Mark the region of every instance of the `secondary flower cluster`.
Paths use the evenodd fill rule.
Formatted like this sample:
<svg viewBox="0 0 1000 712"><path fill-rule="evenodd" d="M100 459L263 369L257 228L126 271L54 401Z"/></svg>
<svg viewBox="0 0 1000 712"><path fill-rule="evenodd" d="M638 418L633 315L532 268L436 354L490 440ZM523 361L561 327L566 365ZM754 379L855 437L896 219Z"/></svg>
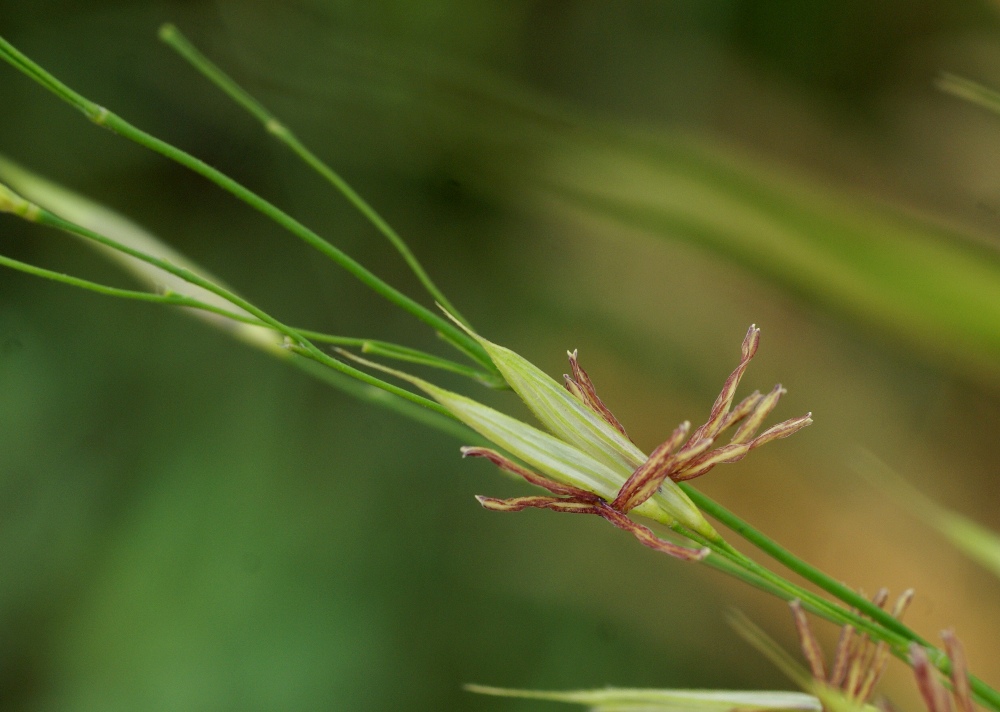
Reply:
<svg viewBox="0 0 1000 712"><path fill-rule="evenodd" d="M890 649L885 642L874 642L864 633L860 633L850 624L842 628L832 663L829 667L820 646L812 631L801 603L797 600L790 603L798 634L802 653L809 666L808 672L758 629L745 619L736 618L733 622L740 633L818 701L823 712L897 712L889 701L874 694L884 672L890 656ZM967 666L963 647L951 629L941 633L951 666L950 682L951 694L946 688L937 670L930 661L928 650L915 642L910 645L909 656L921 694L929 712L974 712ZM914 592L909 588L897 600L891 612L894 618L900 619L912 600ZM880 608L884 608L889 598L887 589L881 589L870 600Z"/></svg>
<svg viewBox="0 0 1000 712"><path fill-rule="evenodd" d="M797 600L791 604L803 654L809 664L812 680L807 689L820 699L826 712L842 712L853 709L861 709L868 705L883 674L890 655L889 649L885 642L874 643L864 634L860 634L849 624L842 628L833 663L828 673L826 663L820 645L813 634L802 606ZM900 619L910 603L914 593L913 589L908 589L897 600L892 611L893 617ZM871 600L876 605L883 609L889 597L888 589L880 589ZM881 700L878 706L886 712L891 711Z"/></svg>

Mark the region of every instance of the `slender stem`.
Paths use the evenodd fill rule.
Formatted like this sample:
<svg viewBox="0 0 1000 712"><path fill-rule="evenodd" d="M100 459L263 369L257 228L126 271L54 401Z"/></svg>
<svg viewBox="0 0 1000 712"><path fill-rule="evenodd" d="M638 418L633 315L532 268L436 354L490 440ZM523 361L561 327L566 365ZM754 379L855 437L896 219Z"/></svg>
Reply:
<svg viewBox="0 0 1000 712"><path fill-rule="evenodd" d="M412 348L389 342L367 338L339 336L292 326L298 334L313 342L359 348L362 352L422 365L459 374L478 381L492 388L502 387L496 377L492 374ZM269 326L255 318L242 315L222 309L208 308L207 309L236 321L256 326Z"/></svg>
<svg viewBox="0 0 1000 712"><path fill-rule="evenodd" d="M835 623L851 625L868 633L876 639L883 640L898 649L905 650L907 639L860 615L856 611L844 608L788 580L754 561L724 541L710 541L695 533L689 532L682 527L678 527L678 532L711 549L714 555L707 558L706 561L714 561L726 560L728 566L766 583L769 591L781 591L780 597L786 600L799 599L815 613Z"/></svg>
<svg viewBox="0 0 1000 712"><path fill-rule="evenodd" d="M792 596L783 588L774 584L770 581L751 572L723 556L710 555L702 561L702 563L719 571L734 577L758 589L784 600L793 600L796 596Z"/></svg>
<svg viewBox="0 0 1000 712"><path fill-rule="evenodd" d="M203 54L173 24L164 24L159 31L159 37L200 73L261 122L266 130L289 148L344 196L394 247L426 290L441 306L467 326L472 327L436 285L402 238L374 208L363 198L337 173L303 144L294 133L271 112Z"/></svg>
<svg viewBox="0 0 1000 712"><path fill-rule="evenodd" d="M0 255L0 265L57 282L88 290L102 295L160 304L194 309L219 315L236 322L268 328L273 328L255 317L238 314L233 311L176 293L157 293L113 287L39 267ZM495 388L496 383L491 374L414 349L383 341L363 338L338 336L292 327L298 334L315 343L325 343L359 348L363 352L427 366L460 374Z"/></svg>
<svg viewBox="0 0 1000 712"><path fill-rule="evenodd" d="M950 662L944 653L930 644L906 625L862 596L798 557L722 506L692 487L682 483L681 486L698 507L737 533L765 553L837 598L860 611L896 635L927 648L936 667L945 674L950 673ZM1000 710L1000 693L977 677L970 675L970 686L981 703L995 710ZM894 648L894 653L908 663L907 651Z"/></svg>
<svg viewBox="0 0 1000 712"><path fill-rule="evenodd" d="M877 606L867 599L801 559L736 515L689 485L683 484L679 485L698 507L728 527L765 553L803 577L852 607L857 609L886 628L908 640L927 646L929 643L887 612Z"/></svg>
<svg viewBox="0 0 1000 712"><path fill-rule="evenodd" d="M196 308L230 317L235 316L232 312L177 294L159 294L147 292L113 287L62 273L35 266L0 254L0 265L8 267L29 274L95 292L103 295L177 306Z"/></svg>
<svg viewBox="0 0 1000 712"><path fill-rule="evenodd" d="M193 170L265 215L335 262L371 289L432 327L457 348L492 372L496 368L482 347L460 329L434 312L419 304L373 274L352 258L283 211L216 169L193 156L139 129L113 113L76 93L0 37L0 57L38 82L79 110L93 122Z"/></svg>
<svg viewBox="0 0 1000 712"><path fill-rule="evenodd" d="M492 388L502 387L504 383L493 374L418 350L389 342L364 338L336 336L297 328L298 332L315 343L321 343L359 348L362 352L406 362L422 365L459 374L475 380Z"/></svg>
<svg viewBox="0 0 1000 712"><path fill-rule="evenodd" d="M416 422L448 435L465 444L482 445L488 444L482 437L454 418L429 409L408 399L401 398L383 389L360 382L349 376L319 364L313 360L289 351L287 361L304 372L361 401L385 408Z"/></svg>
<svg viewBox="0 0 1000 712"><path fill-rule="evenodd" d="M287 337L298 353L319 363L368 384L382 389L447 416L452 417L440 404L384 381L331 357L320 350L301 334L277 320L244 299L188 270L125 245L76 224L63 219L43 209L39 209L31 215L34 222L61 230L101 244L143 261L213 293L252 315L268 326Z"/></svg>
<svg viewBox="0 0 1000 712"><path fill-rule="evenodd" d="M285 350L286 360L310 375L326 382L344 392L361 400L376 404L455 437L467 443L482 443L482 437L451 416L428 408L429 402L402 397L379 386L373 388L369 382L360 382L350 375L319 364L313 359ZM217 314L233 320L260 326L267 326L264 322L246 317L217 306L178 294L160 294L113 287L39 267L0 255L0 264L23 272L104 295L126 298L141 301L196 309ZM303 335L307 333L296 329Z"/></svg>

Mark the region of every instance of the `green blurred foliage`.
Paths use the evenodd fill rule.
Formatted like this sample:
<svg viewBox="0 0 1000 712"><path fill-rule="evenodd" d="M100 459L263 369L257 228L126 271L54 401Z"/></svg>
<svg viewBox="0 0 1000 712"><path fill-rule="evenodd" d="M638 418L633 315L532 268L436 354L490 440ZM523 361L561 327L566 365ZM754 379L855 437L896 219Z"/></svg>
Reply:
<svg viewBox="0 0 1000 712"><path fill-rule="evenodd" d="M846 466L858 445L866 446L946 504L997 530L997 335L995 288L1000 205L1000 122L932 87L941 69L999 87L997 14L987 2L509 2L43 2L0 1L1 33L67 83L140 126L191 151L287 208L389 281L417 296L415 281L371 228L154 38L159 23L173 20L345 176L404 234L440 285L484 333L558 375L572 347L641 446L650 448L682 419L700 420L738 356L739 341L751 321L764 327L761 353L747 375L745 390L782 381L790 391L776 417L814 411L817 424L801 435L711 476L704 489L838 578L865 588L918 586L913 623L926 634L954 623L987 681L1000 677L991 631L1000 626L993 579L971 568L893 504L862 484ZM725 627L721 612L736 604L790 642L790 626L782 606L703 569L656 556L600 522L536 512L505 516L479 510L471 496L522 492L483 464L458 460L457 442L339 393L178 313L121 303L4 272L0 281L0 710L546 709L544 703L480 699L460 690L464 682L547 689L617 686L767 688L786 684ZM287 322L440 350L438 340L273 226L178 167L94 128L9 69L0 68L0 153L130 216ZM681 201L688 221L671 221L658 212L685 180L755 216L761 212L842 261L820 259L826 283L775 260L788 254L781 242L733 249L734 236L762 234L738 216L707 244L698 228L723 216L716 202ZM72 240L4 219L0 248L11 257L122 285L129 279ZM846 299L839 289L859 276L885 302ZM903 270L917 243L945 256ZM905 674L889 681L889 693L905 702L912 688ZM960 295L935 313L918 296ZM653 212L622 209L640 197ZM508 393L490 400L518 412Z"/></svg>

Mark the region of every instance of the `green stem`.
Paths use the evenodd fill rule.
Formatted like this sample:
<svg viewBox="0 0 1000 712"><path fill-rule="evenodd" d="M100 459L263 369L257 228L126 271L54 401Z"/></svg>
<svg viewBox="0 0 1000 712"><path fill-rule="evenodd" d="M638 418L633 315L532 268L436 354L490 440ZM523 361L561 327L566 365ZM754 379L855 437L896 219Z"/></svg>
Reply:
<svg viewBox="0 0 1000 712"><path fill-rule="evenodd" d="M190 271L122 244L74 223L65 220L43 209L39 209L31 215L34 222L67 232L116 250L154 266L215 294L257 318L263 323L287 337L302 355L332 369L375 387L382 389L446 416L453 417L440 404L384 381L331 357L320 350L296 330L283 324L241 297Z"/></svg>
<svg viewBox="0 0 1000 712"><path fill-rule="evenodd" d="M288 350L288 361L304 372L364 402L382 407L448 435L465 444L488 445L482 437L449 415L442 414L410 399L400 397L380 387L373 387L344 374L321 365L313 360Z"/></svg>
<svg viewBox="0 0 1000 712"><path fill-rule="evenodd" d="M852 607L857 609L884 627L905 639L929 646L927 642L897 619L862 596L801 559L736 515L689 485L681 483L681 487L699 508L731 529L759 549L804 578Z"/></svg>
<svg viewBox="0 0 1000 712"><path fill-rule="evenodd" d="M232 312L177 294L158 294L147 292L113 287L32 265L0 254L0 265L5 266L29 274L98 293L104 295L169 305L195 308L229 317L235 316Z"/></svg>
<svg viewBox="0 0 1000 712"><path fill-rule="evenodd" d="M756 580L766 583L769 592L780 591L780 597L786 600L798 599L813 612L832 622L842 625L851 625L858 629L866 632L877 640L883 640L897 649L905 650L908 640L849 609L843 608L788 580L754 561L723 540L711 541L678 526L678 532L711 549L714 555L705 560L714 561L726 560L729 569L741 571Z"/></svg>
<svg viewBox="0 0 1000 712"><path fill-rule="evenodd" d="M950 662L944 653L932 645L900 621L865 598L801 559L725 508L689 485L680 485L698 507L728 527L758 548L793 571L864 614L895 635L927 648L936 667L944 674L950 673ZM1000 693L970 673L970 687L981 703L1000 712ZM908 650L894 646L892 651L901 659L908 663Z"/></svg>
<svg viewBox="0 0 1000 712"><path fill-rule="evenodd" d="M294 133L272 113L202 53L173 24L165 24L160 28L159 37L200 73L262 123L266 131L282 142L345 197L394 247L426 290L437 302L466 326L472 327L435 284L402 238L375 209L350 186L344 179L303 144Z"/></svg>
<svg viewBox="0 0 1000 712"><path fill-rule="evenodd" d="M236 322L268 328L272 328L255 317L247 316L184 295L173 293L157 293L113 287L39 267L0 255L0 266L5 266L22 272L104 295L146 302L194 309L219 315ZM388 342L363 338L338 336L292 327L300 335L313 342L355 347L364 352L452 372L471 378L491 387L496 387L496 381L491 374L414 349Z"/></svg>
<svg viewBox="0 0 1000 712"><path fill-rule="evenodd" d="M783 588L774 584L770 581L749 571L722 555L708 555L701 563L740 580L758 589L784 600L793 600L796 596L792 596Z"/></svg>
<svg viewBox="0 0 1000 712"><path fill-rule="evenodd" d="M359 348L361 352L430 367L459 374L477 381L492 388L502 387L504 383L492 374L412 348L384 341L363 338L335 336L309 330L295 329L314 343L322 343Z"/></svg>
<svg viewBox="0 0 1000 712"><path fill-rule="evenodd" d="M294 327L295 331L312 342L343 346L355 347L366 353L434 368L459 374L475 380L492 388L498 388L504 385L492 374L412 348L384 341L365 338L340 336ZM258 320L221 309L209 308L208 311L213 311L236 321L256 326L268 326Z"/></svg>
<svg viewBox="0 0 1000 712"><path fill-rule="evenodd" d="M380 386L373 387L370 382L359 382L353 375L333 370L312 359L284 349L287 361L312 376L327 383L360 400L381 406L470 444L485 444L480 436L449 415L427 407L433 402L425 399L404 398ZM141 301L196 309L217 314L233 320L260 326L268 326L262 321L245 317L217 306L178 294L160 294L113 287L39 267L0 255L0 264L22 272L104 295L131 299ZM294 330L304 335L309 332Z"/></svg>
<svg viewBox="0 0 1000 712"><path fill-rule="evenodd" d="M461 351L491 371L495 371L495 367L481 346L461 330L447 320L419 304L373 274L353 259L283 211L219 171L193 156L141 130L104 108L76 93L24 55L0 36L0 57L38 82L84 114L91 121L164 156L198 173L271 219L332 260L378 294L407 311L434 329Z"/></svg>

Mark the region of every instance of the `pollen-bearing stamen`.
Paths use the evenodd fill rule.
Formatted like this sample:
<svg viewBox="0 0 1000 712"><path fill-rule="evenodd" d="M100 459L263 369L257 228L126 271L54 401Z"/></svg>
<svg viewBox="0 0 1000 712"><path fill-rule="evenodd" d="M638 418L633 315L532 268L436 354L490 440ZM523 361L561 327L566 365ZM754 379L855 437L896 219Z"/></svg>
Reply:
<svg viewBox="0 0 1000 712"><path fill-rule="evenodd" d="M483 507L492 511L516 512L531 508L567 513L588 514L599 516L618 528L633 534L639 542L650 548L684 560L700 560L708 554L708 549L691 549L659 538L648 528L635 522L613 503L609 504L597 495L582 489L554 481L536 473L514 462L496 451L480 447L466 447L461 449L464 457L481 457L489 460L501 469L521 477L532 484L543 488L557 496L528 496L504 499L482 496L475 497Z"/></svg>
<svg viewBox="0 0 1000 712"><path fill-rule="evenodd" d="M575 350L571 352L567 352L573 376L564 374L564 378L567 389L580 400L604 419L607 423L613 427L625 437L630 439L624 427L598 396L592 381L587 373L578 362L578 352Z"/></svg>
<svg viewBox="0 0 1000 712"><path fill-rule="evenodd" d="M598 495L577 487L558 482L538 474L518 464L496 451L488 448L467 446L460 449L463 457L479 457L487 459L500 469L519 476L530 483L545 489L556 495L572 497L584 501L594 502L603 501Z"/></svg>
<svg viewBox="0 0 1000 712"><path fill-rule="evenodd" d="M941 636L945 643L945 649L951 662L951 696L942 682L938 672L931 663L926 649L916 643L910 645L910 658L921 694L929 712L952 712L956 706L959 712L973 712L974 710L964 649L952 629L941 632Z"/></svg>
<svg viewBox="0 0 1000 712"><path fill-rule="evenodd" d="M809 664L813 688L824 703L824 709L830 712L846 709L863 710L871 702L875 689L885 670L890 654L888 646L883 642L873 642L866 633L859 633L851 624L843 627L838 642L833 663L828 672L822 651L811 629L805 612L800 602L796 600L790 603L799 637L802 653ZM894 618L900 619L914 596L913 589L907 589L897 600L891 612ZM889 598L889 590L882 588L871 599L872 603L883 609ZM891 709L887 702L880 701L879 708ZM830 704L839 701L845 704Z"/></svg>
<svg viewBox="0 0 1000 712"><path fill-rule="evenodd" d="M673 451L684 439L690 427L689 423L685 422L678 426L667 440L655 449L646 461L636 469L620 490L613 504L616 509L627 512L644 502L657 490L669 474L671 465L676 458Z"/></svg>
<svg viewBox="0 0 1000 712"><path fill-rule="evenodd" d="M865 633L860 633L851 625L843 626L832 665L828 667L820 645L812 630L804 607L800 601L794 599L790 604L803 656L809 665L805 669L762 631L745 618L736 615L733 620L734 627L745 639L778 666L806 692L814 696L824 712L873 712L876 708L882 712L896 712L887 699L875 696L875 689L882 676L889 658L889 648L883 641L875 642ZM891 612L894 618L899 619L912 599L913 591L908 589L900 596ZM881 589L870 601L880 608L884 608L889 596L887 589ZM932 708L930 712L949 712L944 709Z"/></svg>
<svg viewBox="0 0 1000 712"><path fill-rule="evenodd" d="M721 431L724 420L732 404L736 389L742 376L756 352L759 345L760 329L753 324L748 331L741 346L741 361L725 382L722 390L714 403L708 419L692 436L692 440L696 441L706 438L715 439L716 435Z"/></svg>
<svg viewBox="0 0 1000 712"><path fill-rule="evenodd" d="M708 420L684 442L689 426L687 422L678 427L668 439L655 450L644 464L637 468L623 490L627 495L624 501L620 495L616 502L625 512L645 501L641 494L651 494L668 478L676 482L690 480L705 474L719 464L732 463L742 459L752 450L768 442L791 435L812 422L811 414L783 421L755 437L756 432L776 406L785 389L778 383L766 396L756 391L732 408L736 389L759 344L759 329L751 327L743 341L741 362L728 378L710 413ZM723 431L738 424L738 428L728 444L709 450ZM575 356L573 352L572 360L576 369Z"/></svg>
<svg viewBox="0 0 1000 712"><path fill-rule="evenodd" d="M719 464L733 463L742 459L752 450L771 441L787 437L812 423L811 413L784 421L756 436L757 431L776 406L785 389L779 384L764 396L757 390L734 407L732 405L739 382L758 348L760 330L752 325L742 343L740 363L727 379L713 406L707 421L694 432L669 463L669 472L659 474L664 478L668 477L678 483L704 475ZM729 443L712 450L708 450L723 432L739 424Z"/></svg>
<svg viewBox="0 0 1000 712"><path fill-rule="evenodd" d="M487 458L499 467L549 491L554 496L535 496L506 499L477 497L483 506L494 511L521 511L530 507L573 513L593 514L602 517L617 527L630 532L646 546L685 559L703 558L708 550L686 548L659 538L649 529L633 521L627 514L644 505L667 485L676 489L675 483L701 476L719 464L735 462L743 458L752 450L770 441L788 436L811 423L811 414L779 423L760 434L755 434L785 391L779 383L767 395L756 391L733 407L735 393L742 376L759 345L759 330L753 325L743 339L740 363L727 379L711 410L708 420L690 435L690 423L684 422L640 464L634 468L612 499L604 491L601 496L584 489L550 480L487 448L462 448L463 455ZM591 379L579 363L577 351L568 353L573 375L564 376L566 389L574 400L613 428L616 433L627 438L626 430L598 396ZM736 431L728 444L711 449L722 432L734 426ZM508 361L501 361L512 374L517 375L513 354L497 351ZM527 380L522 376L520 382L523 389ZM533 374L534 381L541 381L540 376Z"/></svg>

